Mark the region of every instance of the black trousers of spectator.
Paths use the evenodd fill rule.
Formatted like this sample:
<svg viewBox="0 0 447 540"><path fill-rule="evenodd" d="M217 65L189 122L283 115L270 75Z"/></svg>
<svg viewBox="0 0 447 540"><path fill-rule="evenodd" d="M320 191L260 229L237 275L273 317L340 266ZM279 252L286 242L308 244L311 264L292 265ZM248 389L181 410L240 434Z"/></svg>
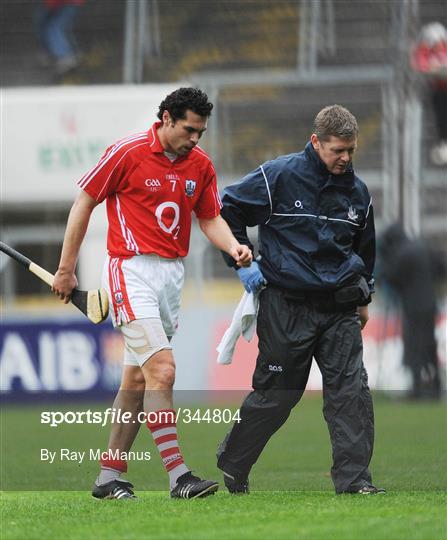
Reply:
<svg viewBox="0 0 447 540"><path fill-rule="evenodd" d="M374 421L372 400L362 359L363 351L359 317L355 309L343 312L323 312L315 302L291 299L285 290L269 287L261 293L257 327L259 342L259 354L253 378L253 390L246 398L241 406L240 423L235 423L218 450L218 468L232 475L247 476L270 438L283 424L289 416L292 408L298 403L306 387L313 356L317 362L323 377L323 413L328 426L332 447L333 463L331 473L336 492L353 491L372 481L368 467L372 456L374 436ZM281 486L272 486L275 490Z"/></svg>
<svg viewBox="0 0 447 540"><path fill-rule="evenodd" d="M441 397L441 383L437 353L437 343L435 337L435 333L436 315L435 311L417 311L413 310L408 312L403 312L403 328L404 364L408 366L412 372L413 382L411 397L415 399L421 399L426 398L437 399Z"/></svg>
<svg viewBox="0 0 447 540"><path fill-rule="evenodd" d="M432 102L435 119L439 140L447 141L447 88L439 87L434 87L432 90Z"/></svg>

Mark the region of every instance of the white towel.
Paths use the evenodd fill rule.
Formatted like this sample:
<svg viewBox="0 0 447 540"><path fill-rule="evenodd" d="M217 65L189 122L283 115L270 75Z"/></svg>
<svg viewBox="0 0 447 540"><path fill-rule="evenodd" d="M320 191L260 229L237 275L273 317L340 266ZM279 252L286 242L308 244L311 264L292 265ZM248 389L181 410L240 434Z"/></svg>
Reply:
<svg viewBox="0 0 447 540"><path fill-rule="evenodd" d="M244 292L244 293L234 313L230 326L225 332L219 344L216 349L219 354L217 360L218 364L231 364L237 340L242 335L248 341L252 340L256 327L256 322L259 303L259 293L256 294Z"/></svg>

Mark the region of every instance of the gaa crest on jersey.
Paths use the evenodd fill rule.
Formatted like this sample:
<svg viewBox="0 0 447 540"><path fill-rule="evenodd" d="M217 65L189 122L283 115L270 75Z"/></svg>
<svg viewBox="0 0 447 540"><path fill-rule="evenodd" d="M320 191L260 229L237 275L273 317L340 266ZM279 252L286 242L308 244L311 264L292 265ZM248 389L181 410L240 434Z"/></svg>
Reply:
<svg viewBox="0 0 447 540"><path fill-rule="evenodd" d="M146 178L144 182L145 186L152 192L157 191L163 186L158 178Z"/></svg>
<svg viewBox="0 0 447 540"><path fill-rule="evenodd" d="M118 305L122 304L124 300L123 297L122 293L119 291L120 292L115 292L114 296L116 304Z"/></svg>
<svg viewBox="0 0 447 540"><path fill-rule="evenodd" d="M196 181L194 180L187 179L185 183L185 191L187 196L189 197L193 197L195 191L196 185Z"/></svg>

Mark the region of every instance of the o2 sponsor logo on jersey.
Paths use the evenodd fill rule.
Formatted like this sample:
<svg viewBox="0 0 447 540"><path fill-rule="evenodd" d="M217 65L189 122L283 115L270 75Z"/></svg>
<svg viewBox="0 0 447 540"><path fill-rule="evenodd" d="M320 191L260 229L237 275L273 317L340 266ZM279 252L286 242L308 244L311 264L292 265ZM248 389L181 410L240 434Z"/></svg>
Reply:
<svg viewBox="0 0 447 540"><path fill-rule="evenodd" d="M159 179L157 178L147 178L149 179L145 179L144 183L146 187L148 187L150 191L156 191L162 187L162 185Z"/></svg>
<svg viewBox="0 0 447 540"><path fill-rule="evenodd" d="M193 197L196 187L196 182L195 180L187 179L185 182L185 192L188 197Z"/></svg>
<svg viewBox="0 0 447 540"><path fill-rule="evenodd" d="M155 215L157 219L158 224L161 229L168 234L172 234L175 240L177 239L179 234L180 228L178 224L180 219L180 208L178 204L172 201L166 201L158 206L155 211Z"/></svg>
<svg viewBox="0 0 447 540"><path fill-rule="evenodd" d="M116 304L119 305L123 303L123 301L124 301L122 292L119 291L114 293L114 296Z"/></svg>

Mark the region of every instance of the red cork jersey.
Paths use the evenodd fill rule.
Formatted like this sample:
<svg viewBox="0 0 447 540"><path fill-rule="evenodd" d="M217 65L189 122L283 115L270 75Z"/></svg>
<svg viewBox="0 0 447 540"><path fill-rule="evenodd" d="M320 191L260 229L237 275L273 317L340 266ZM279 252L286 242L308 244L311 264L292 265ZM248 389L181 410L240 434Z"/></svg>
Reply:
<svg viewBox="0 0 447 540"><path fill-rule="evenodd" d="M109 256L127 258L135 255L152 253L167 258L185 257L189 249L192 210L198 218L209 219L220 214L221 203L217 188L216 174L211 160L203 150L196 146L190 153L171 162L165 155L157 134L157 129L162 123L156 122L149 131L130 136L109 147L97 165L84 175L78 182L79 187L100 203L106 199L109 226L107 245Z"/></svg>

